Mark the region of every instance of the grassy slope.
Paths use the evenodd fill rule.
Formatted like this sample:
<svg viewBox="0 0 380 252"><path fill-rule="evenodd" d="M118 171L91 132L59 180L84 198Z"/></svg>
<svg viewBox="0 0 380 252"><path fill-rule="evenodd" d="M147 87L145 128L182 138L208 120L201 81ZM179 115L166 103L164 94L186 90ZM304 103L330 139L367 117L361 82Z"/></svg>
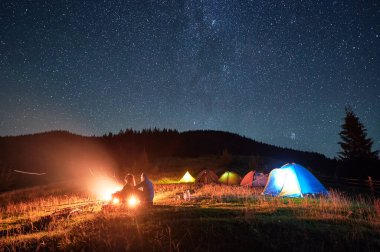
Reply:
<svg viewBox="0 0 380 252"><path fill-rule="evenodd" d="M221 186L208 186L198 189L189 203L176 199L176 194L189 186L174 185L166 187L158 186L156 204L153 208L132 210L121 206L102 209L100 205L89 205L70 215L49 215L53 210L46 206L57 203L66 203L68 196L57 196L49 202L41 203L41 193L36 187L35 198L31 198L22 203L7 203L2 209L0 249L23 249L28 250L40 248L45 249L115 251L129 250L184 251L209 251L232 250L236 251L257 250L327 251L334 250L380 251L380 228L378 208L370 202L363 199L350 199L334 194L328 199L288 199L266 198L259 195L260 190L253 190ZM24 234L5 234L4 230L13 230ZM72 202L82 200L73 196ZM56 216L48 219L40 218L44 216ZM0 200L4 199L8 195L0 195ZM16 193L10 198L17 198Z"/></svg>

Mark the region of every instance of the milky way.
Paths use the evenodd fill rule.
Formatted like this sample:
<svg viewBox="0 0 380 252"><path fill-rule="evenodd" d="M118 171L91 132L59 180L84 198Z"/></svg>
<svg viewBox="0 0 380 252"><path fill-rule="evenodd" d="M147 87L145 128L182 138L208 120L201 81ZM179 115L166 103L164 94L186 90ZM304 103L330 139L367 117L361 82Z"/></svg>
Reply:
<svg viewBox="0 0 380 252"><path fill-rule="evenodd" d="M324 153L333 157L338 150L339 133L346 105L350 105L366 127L378 149L380 145L380 6L379 1L268 1L214 1L210 0L136 1L2 1L0 14L0 135L14 135L61 129L88 135L99 135L127 128L139 129L153 127L183 130L212 129L235 132L257 140L281 146Z"/></svg>

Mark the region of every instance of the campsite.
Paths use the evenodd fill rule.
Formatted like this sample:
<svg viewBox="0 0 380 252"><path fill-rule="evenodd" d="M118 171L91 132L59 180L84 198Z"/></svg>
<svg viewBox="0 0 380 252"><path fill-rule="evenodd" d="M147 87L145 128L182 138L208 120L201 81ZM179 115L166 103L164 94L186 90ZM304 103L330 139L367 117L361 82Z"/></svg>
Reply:
<svg viewBox="0 0 380 252"><path fill-rule="evenodd" d="M283 251L314 251L335 250L354 251L358 250L375 251L380 248L380 202L378 196L380 184L378 180L334 178L333 174L340 169L339 163L318 154L285 149L263 144L227 132L203 131L182 133L164 130L164 131L125 132L101 137L85 137L65 132L51 132L35 135L0 138L1 160L6 163L16 165L17 170L3 170L0 199L1 217L0 250L28 250L166 251L245 251L248 246L258 250ZM151 208L143 205L139 197L116 199L111 195L123 187L125 174L133 174L138 184L141 172L146 172L154 185L154 197ZM256 155L245 155L250 150L256 150Z"/></svg>
<svg viewBox="0 0 380 252"><path fill-rule="evenodd" d="M380 251L380 0L348 1L206 0L0 0L0 252L53 251L133 251L175 252L186 251L218 252L251 251L319 251Z"/></svg>
<svg viewBox="0 0 380 252"><path fill-rule="evenodd" d="M209 251L228 250L239 251L251 246L258 250L279 250L292 251L296 246L298 251L345 250L357 250L374 251L379 248L380 241L379 228L380 202L364 198L348 196L331 190L328 197L311 197L297 198L269 197L261 195L263 188L247 187L210 183L198 188L191 182L173 184L155 184L156 195L154 205L151 209L128 208L127 206L115 205L111 208L105 208L102 202L94 201L76 192L71 194L63 184L21 190L1 195L1 202L9 202L2 211L1 247L5 250L56 250L86 250L177 251ZM192 190L191 198L186 201L182 196L186 190Z"/></svg>
<svg viewBox="0 0 380 252"><path fill-rule="evenodd" d="M380 200L376 197L380 183L373 179L371 188L367 180L336 180L324 176L316 169L311 170L297 163L285 163L256 156L248 159L228 153L224 148L229 146L228 140L218 151L219 155L209 154L196 157L177 157L152 159L152 149L143 155L137 154L138 166L146 166L138 171L133 165L128 169L122 169L116 175L94 166L92 160L100 157L99 150L84 142L91 140L62 133L27 136L28 142L23 142L24 137L10 138L5 142L12 142L12 146L5 149L17 148L24 160L19 167L24 163L32 165L39 160L23 154L23 147L29 155L31 151L54 153L61 157L55 164L64 164L66 160L76 160L83 166L93 167L84 171L76 169L62 173L55 169L44 175L23 174L18 172L4 173L10 182L17 182L21 178L36 178L28 186L0 193L1 215L0 246L2 250L33 250L160 251L244 251L248 246L260 250L276 251L280 250L293 251L296 246L298 251L351 250L376 251L380 246ZM112 193L123 188L123 178L126 173L133 173L138 183L141 171L147 172L154 185L153 207L142 205L138 198L126 199L125 203L112 199ZM41 140L44 144L48 137L51 146L60 146L59 155L56 148L37 147L33 151L28 146L33 138L33 145L38 146ZM73 145L85 151L78 160L77 155L68 151ZM74 176L81 179L56 180L68 174ZM239 164L245 160L253 162L253 166ZM267 167L276 162L284 164L271 168ZM281 153L282 149L273 149L273 153ZM319 160L320 163L332 162ZM106 143L110 137L104 137ZM54 177L48 177L52 171ZM51 183L44 182L49 178ZM303 157L311 154L303 153Z"/></svg>

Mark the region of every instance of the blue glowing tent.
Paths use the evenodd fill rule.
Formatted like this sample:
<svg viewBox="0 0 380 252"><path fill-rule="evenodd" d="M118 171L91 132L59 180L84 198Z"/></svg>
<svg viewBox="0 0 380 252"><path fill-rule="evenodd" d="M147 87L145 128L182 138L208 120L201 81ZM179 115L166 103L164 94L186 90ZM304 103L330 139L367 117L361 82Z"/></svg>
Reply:
<svg viewBox="0 0 380 252"><path fill-rule="evenodd" d="M294 163L284 165L280 168L274 169L270 172L269 178L264 190L263 194L266 195L288 197L302 197L306 194L327 194L328 192L318 179L310 172L302 166Z"/></svg>

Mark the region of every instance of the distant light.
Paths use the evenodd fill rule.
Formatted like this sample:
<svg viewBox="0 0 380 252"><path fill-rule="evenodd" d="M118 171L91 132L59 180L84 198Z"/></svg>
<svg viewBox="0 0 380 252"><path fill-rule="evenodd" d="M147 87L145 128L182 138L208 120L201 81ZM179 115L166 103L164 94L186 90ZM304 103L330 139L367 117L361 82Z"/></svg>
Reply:
<svg viewBox="0 0 380 252"><path fill-rule="evenodd" d="M117 198L114 198L112 201L113 204L119 204L120 202L121 201Z"/></svg>
<svg viewBox="0 0 380 252"><path fill-rule="evenodd" d="M296 133L295 132L291 132L291 134L290 138L293 140L297 139L296 138Z"/></svg>

